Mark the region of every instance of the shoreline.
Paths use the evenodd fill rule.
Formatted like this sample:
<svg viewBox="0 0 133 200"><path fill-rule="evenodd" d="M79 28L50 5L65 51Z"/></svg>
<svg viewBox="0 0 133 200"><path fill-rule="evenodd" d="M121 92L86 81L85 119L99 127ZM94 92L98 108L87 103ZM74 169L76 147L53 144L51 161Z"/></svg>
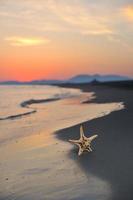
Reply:
<svg viewBox="0 0 133 200"><path fill-rule="evenodd" d="M90 155L85 153L80 157L77 156L77 149L72 146L72 148L68 155L72 159L82 168L86 175L89 173L102 179L110 183L112 189L112 193L111 200L133 200L133 194L132 190L133 186L133 162L132 157L133 137L132 133L133 127L132 123L133 111L133 104L132 106L133 98L133 94L132 90L128 90L125 88L114 87L102 86L90 86L86 85L81 85L76 86L76 88L80 88L83 92L95 92L96 98L88 102L91 103L99 103L124 102L125 108L124 110L114 111L108 115L88 121L82 123L84 128L85 133L86 137L97 133L99 137L93 142L92 147L94 150ZM79 138L79 129L80 123L78 125L56 132L56 137L61 140L66 141L69 139L74 139ZM75 88L75 87L75 85L69 87Z"/></svg>
<svg viewBox="0 0 133 200"><path fill-rule="evenodd" d="M132 151L132 138L131 134L132 126L131 118L132 114L132 104L133 96L132 91L122 90L100 86L91 86L85 85L78 88L83 90L87 94L74 99L65 99L60 105L60 101L56 101L51 104L47 104L44 110L42 109L43 105L38 106L38 111L35 115L19 119L21 120L5 121L3 124L3 133L5 130L5 126L10 122L9 126L12 134L7 135L8 141L1 148L0 154L1 156L1 166L0 199L9 199L34 200L38 199L57 200L86 200L90 199L97 200L132 200ZM74 139L79 138L79 123L82 123L86 135L90 136L97 133L99 136L92 144L93 153L84 153L81 157L77 157L77 148L70 143L68 143L68 139ZM56 125L54 130L61 130L54 133L51 129L55 123L55 119L60 122ZM126 109L120 110L119 102L125 102ZM96 97L88 99L88 93L95 93ZM50 122L52 113L54 120ZM48 123L43 121L47 117ZM128 138L124 133L126 129ZM55 108L58 108L57 113L55 112ZM71 127L67 128L62 130L63 127ZM109 114L108 109L112 110ZM97 112L97 118L94 117ZM24 137L16 137L21 135ZM72 112L75 115L71 116ZM107 105L108 103L115 103ZM88 113L90 117L88 119ZM47 110L47 115L45 114Z"/></svg>

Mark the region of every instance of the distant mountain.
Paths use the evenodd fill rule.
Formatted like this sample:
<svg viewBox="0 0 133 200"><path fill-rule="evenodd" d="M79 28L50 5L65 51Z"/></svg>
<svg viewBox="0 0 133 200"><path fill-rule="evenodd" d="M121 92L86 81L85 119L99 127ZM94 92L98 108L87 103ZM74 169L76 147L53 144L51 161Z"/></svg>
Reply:
<svg viewBox="0 0 133 200"><path fill-rule="evenodd" d="M4 82L0 82L0 85L18 85L22 84L22 82L16 81L2 81Z"/></svg>
<svg viewBox="0 0 133 200"><path fill-rule="evenodd" d="M27 83L30 83L28 84L36 85L37 84L42 85L46 84L47 85L56 84L60 84L64 82L65 81L57 80L34 80Z"/></svg>
<svg viewBox="0 0 133 200"><path fill-rule="evenodd" d="M113 75L98 75L100 74L91 75L81 74L83 75L78 75L73 77L66 81L69 83L89 83L94 81L103 82L118 81L132 80L131 79L131 78L125 76Z"/></svg>
<svg viewBox="0 0 133 200"><path fill-rule="evenodd" d="M83 83L100 82L109 82L120 81L133 80L133 79L126 76L114 75L102 75L96 74L92 75L80 74L82 75L78 75L66 80L35 80L27 82L11 81L0 82L1 85L54 85L59 84L57 85L64 83L70 83L74 84L79 83Z"/></svg>
<svg viewBox="0 0 133 200"><path fill-rule="evenodd" d="M25 82L13 81L8 81L0 82L0 85L45 85L60 84L64 82L65 81L57 80L34 80L32 81Z"/></svg>
<svg viewBox="0 0 133 200"><path fill-rule="evenodd" d="M94 79L95 78L90 75L86 75L84 74L82 75L77 75L67 80L68 83L81 83L92 82Z"/></svg>

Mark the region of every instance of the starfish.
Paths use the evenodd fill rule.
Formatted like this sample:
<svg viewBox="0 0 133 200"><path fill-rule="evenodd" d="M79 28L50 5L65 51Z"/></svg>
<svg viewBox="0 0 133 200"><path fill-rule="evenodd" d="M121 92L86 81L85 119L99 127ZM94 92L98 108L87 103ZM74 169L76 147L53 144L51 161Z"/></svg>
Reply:
<svg viewBox="0 0 133 200"><path fill-rule="evenodd" d="M86 137L84 134L83 128L84 127L80 126L80 139L78 140L70 140L68 141L78 146L79 148L78 156L79 155L80 156L84 151L91 152L92 151L91 147L91 143L97 136L98 138L98 135L94 135L90 137Z"/></svg>

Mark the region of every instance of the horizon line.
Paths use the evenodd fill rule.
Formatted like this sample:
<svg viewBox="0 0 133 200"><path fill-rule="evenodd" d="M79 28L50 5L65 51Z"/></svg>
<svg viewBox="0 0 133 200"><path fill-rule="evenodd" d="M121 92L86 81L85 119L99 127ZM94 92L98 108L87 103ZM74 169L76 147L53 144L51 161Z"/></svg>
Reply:
<svg viewBox="0 0 133 200"><path fill-rule="evenodd" d="M60 78L47 78L49 79L44 78L36 79L27 80L23 80L11 79L0 80L0 83L9 82L14 82L25 83L29 83L35 81L66 81L75 77L76 78L78 76L116 76L123 77L131 79L133 79L133 76L126 75L114 73L106 73L108 74L104 73L106 74L100 73L96 73L92 74L92 73L90 74L85 73L81 74L76 74L71 76L67 78L62 79Z"/></svg>

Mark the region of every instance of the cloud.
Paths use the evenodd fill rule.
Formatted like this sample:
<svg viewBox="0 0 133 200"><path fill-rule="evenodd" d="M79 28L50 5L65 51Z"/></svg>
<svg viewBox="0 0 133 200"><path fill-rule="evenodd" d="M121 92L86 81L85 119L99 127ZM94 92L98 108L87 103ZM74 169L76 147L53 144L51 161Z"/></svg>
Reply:
<svg viewBox="0 0 133 200"><path fill-rule="evenodd" d="M113 34L114 32L113 28L109 25L110 23L110 15L108 16L103 12L103 8L97 6L92 5L84 4L77 0L73 1L73 4L71 1L71 3L59 1L61 3L57 3L57 1L51 0L49 4L47 5L48 7L51 11L53 13L60 18L60 20L64 21L66 25L72 26L71 27L71 31L73 31L73 30L82 34L91 35L106 35Z"/></svg>
<svg viewBox="0 0 133 200"><path fill-rule="evenodd" d="M100 30L95 30L89 31L91 30L86 31L82 31L82 34L87 35L96 35L94 36L99 35L110 35L114 34L114 31L110 29L111 30L107 29L104 29L104 28Z"/></svg>
<svg viewBox="0 0 133 200"><path fill-rule="evenodd" d="M25 26L25 30L33 29L41 32L45 31L54 32L76 32L85 35L106 35L113 34L114 31L110 24L110 13L106 14L104 6L94 5L85 1L75 0L71 1L69 0L65 1L59 0L48 0L44 1L40 0L39 3L34 0L28 0L20 1L13 0L4 4L1 10L0 15L4 17L5 21L5 27L6 23L10 25L11 23L16 29L16 26ZM19 21L23 21L22 25Z"/></svg>
<svg viewBox="0 0 133 200"><path fill-rule="evenodd" d="M0 10L0 14L3 18L2 31L4 30L3 35L8 31L9 35L21 35L21 32L18 30L22 31L23 35L32 35L33 31L36 34L43 35L47 32L49 32L50 37L55 37L54 33L79 34L84 36L85 35L99 37L103 36L107 40L109 36L113 37L121 35L127 35L133 32L131 25L132 25L125 20L125 15L127 19L133 20L133 6L125 4L124 0L118 2L114 1L108 4L106 3L110 1L103 0L99 1L85 0L84 1L78 0L69 0L65 1L61 0L47 0L45 1L41 0L38 2L35 0L27 0L19 1L15 0L11 0L5 2ZM24 46L38 45L47 43L48 41L43 42L42 39L34 38L35 40L28 39L28 41L25 41L21 38L17 38L17 40L10 40L13 38L8 38L11 45ZM123 26L125 28L123 31Z"/></svg>
<svg viewBox="0 0 133 200"><path fill-rule="evenodd" d="M36 46L46 44L50 42L50 40L46 39L37 38L29 37L19 37L13 36L15 37L9 37L5 38L5 41L8 41L11 46L23 46L21 47L26 46Z"/></svg>

